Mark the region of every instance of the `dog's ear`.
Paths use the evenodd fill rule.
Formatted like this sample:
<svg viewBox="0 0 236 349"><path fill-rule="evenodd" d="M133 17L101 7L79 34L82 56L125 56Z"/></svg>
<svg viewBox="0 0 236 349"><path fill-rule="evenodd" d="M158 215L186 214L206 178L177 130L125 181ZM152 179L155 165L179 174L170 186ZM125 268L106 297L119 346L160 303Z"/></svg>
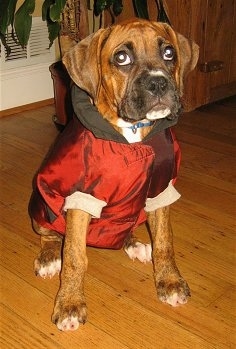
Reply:
<svg viewBox="0 0 236 349"><path fill-rule="evenodd" d="M197 63L199 55L199 46L194 42L188 39L181 34L177 33L173 29L170 25L166 23L154 22L154 25L159 28L161 24L165 31L171 39L178 50L178 54L177 52L179 63L178 74L177 78L179 85L180 91L180 95L184 94L183 93L183 81L187 74L194 69Z"/></svg>
<svg viewBox="0 0 236 349"><path fill-rule="evenodd" d="M194 69L197 63L199 55L199 46L194 42L190 40L189 40L182 35L178 33L176 33L179 48L180 62L179 80L180 86L180 92L182 96L183 90L183 81L187 74Z"/></svg>
<svg viewBox="0 0 236 349"><path fill-rule="evenodd" d="M104 41L109 35L109 29L99 29L96 33L92 34L81 41L65 54L62 59L63 63L66 67L69 74L73 81L82 89L88 92L91 97L95 100L100 84L100 52L101 46Z"/></svg>

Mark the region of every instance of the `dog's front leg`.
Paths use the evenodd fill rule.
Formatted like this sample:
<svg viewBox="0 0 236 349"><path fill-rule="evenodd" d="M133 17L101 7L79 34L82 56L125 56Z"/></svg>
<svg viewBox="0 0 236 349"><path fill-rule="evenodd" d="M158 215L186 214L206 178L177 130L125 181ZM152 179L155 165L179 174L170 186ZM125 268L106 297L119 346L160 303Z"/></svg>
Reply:
<svg viewBox="0 0 236 349"><path fill-rule="evenodd" d="M190 294L190 290L187 283L182 277L176 265L173 246L173 236L170 222L169 211L169 206L148 213L148 223L151 235L153 247L152 257L153 259L154 275L158 297L162 301L175 306L186 303Z"/></svg>
<svg viewBox="0 0 236 349"><path fill-rule="evenodd" d="M86 236L88 227L90 220L90 214L80 210L70 209L67 212L66 232L65 241L63 252L63 259L60 288L56 298L52 320L61 331L72 330L76 330L80 323L85 323L87 315L86 303L84 293L84 280L88 262L87 263L86 246Z"/></svg>

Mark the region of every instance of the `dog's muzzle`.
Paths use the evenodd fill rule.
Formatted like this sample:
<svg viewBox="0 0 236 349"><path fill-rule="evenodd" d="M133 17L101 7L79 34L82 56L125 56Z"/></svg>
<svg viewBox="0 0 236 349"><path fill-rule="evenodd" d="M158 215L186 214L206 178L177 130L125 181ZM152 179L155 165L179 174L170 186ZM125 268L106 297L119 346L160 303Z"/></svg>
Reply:
<svg viewBox="0 0 236 349"><path fill-rule="evenodd" d="M119 107L119 117L127 121L138 121L143 119L154 120L166 117L172 119L178 116L181 110L181 104L175 81L160 71L155 72L145 72L136 78L133 83L129 84L125 95Z"/></svg>

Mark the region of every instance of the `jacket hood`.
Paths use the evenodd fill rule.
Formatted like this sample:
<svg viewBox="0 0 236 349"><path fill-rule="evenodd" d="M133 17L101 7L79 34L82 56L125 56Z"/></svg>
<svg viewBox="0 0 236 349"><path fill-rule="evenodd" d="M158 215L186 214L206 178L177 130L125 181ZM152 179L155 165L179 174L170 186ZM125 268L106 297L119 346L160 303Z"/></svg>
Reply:
<svg viewBox="0 0 236 349"><path fill-rule="evenodd" d="M76 116L84 126L93 133L95 137L106 140L110 140L121 143L129 143L124 136L119 133L106 119L104 119L95 106L91 104L89 96L86 92L81 89L76 85L73 85L71 93L72 97L72 102L74 110ZM165 118L157 120L157 121L151 131L143 140L143 142L153 137L157 133L163 130L175 125L178 121L178 116L173 120Z"/></svg>

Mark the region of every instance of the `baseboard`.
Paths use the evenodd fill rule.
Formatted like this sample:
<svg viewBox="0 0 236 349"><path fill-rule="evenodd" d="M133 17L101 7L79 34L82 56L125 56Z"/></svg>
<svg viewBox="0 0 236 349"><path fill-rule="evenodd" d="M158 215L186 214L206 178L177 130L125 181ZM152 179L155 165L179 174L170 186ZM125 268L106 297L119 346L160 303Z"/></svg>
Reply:
<svg viewBox="0 0 236 349"><path fill-rule="evenodd" d="M45 106L54 104L54 98L50 98L45 100L32 103L16 107L0 111L0 118L2 117L11 115L23 112L29 110L31 110L39 108Z"/></svg>

